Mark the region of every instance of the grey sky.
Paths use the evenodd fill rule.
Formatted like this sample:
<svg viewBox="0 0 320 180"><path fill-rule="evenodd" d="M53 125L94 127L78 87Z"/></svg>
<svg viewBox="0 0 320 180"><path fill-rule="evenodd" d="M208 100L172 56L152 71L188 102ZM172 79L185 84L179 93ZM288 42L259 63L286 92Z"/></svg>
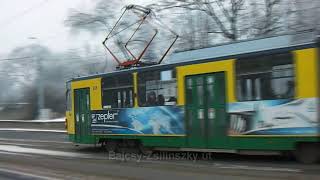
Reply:
<svg viewBox="0 0 320 180"><path fill-rule="evenodd" d="M68 28L63 25L64 20L67 18L68 11L70 8L74 8L84 10L89 10L94 5L93 0L18 0L0 0L0 42L1 46L0 51L0 58L4 57L15 47L27 45L33 43L39 43L47 46L54 51L66 51L69 49L83 48L85 44L98 46L104 38L100 35L93 37L87 33L83 32L75 34L71 33ZM143 4L144 0L135 1L133 0L125 0L126 4L136 3ZM120 12L122 7L118 7ZM29 38L34 37L36 38Z"/></svg>
<svg viewBox="0 0 320 180"><path fill-rule="evenodd" d="M6 54L15 47L26 45L32 43L42 43L51 47L51 48L59 50L61 46L57 46L56 44L64 43L68 35L68 29L63 27L63 21L67 14L68 8L76 8L81 0L53 0L55 1L33 0L24 1L18 0L1 0L1 11L0 22L1 30L0 36L1 42L1 47L0 54ZM38 39L29 39L29 37L35 37Z"/></svg>

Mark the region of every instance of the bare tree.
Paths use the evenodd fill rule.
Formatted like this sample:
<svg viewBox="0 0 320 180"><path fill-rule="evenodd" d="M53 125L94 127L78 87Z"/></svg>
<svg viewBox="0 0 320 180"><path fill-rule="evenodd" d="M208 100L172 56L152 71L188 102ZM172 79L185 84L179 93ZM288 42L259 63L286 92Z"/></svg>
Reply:
<svg viewBox="0 0 320 180"><path fill-rule="evenodd" d="M284 20L282 16L283 15L281 5L282 0L252 0L251 5L250 3L251 9L251 16L252 22L251 26L249 26L251 30L251 36L256 37L272 35L282 32L285 25Z"/></svg>
<svg viewBox="0 0 320 180"><path fill-rule="evenodd" d="M5 61L1 63L1 72L6 73L6 77L2 79L7 82L5 86L3 86L3 90L0 94L0 101L7 103L11 103L16 104L19 108L19 113L15 112L15 116L11 116L13 117L25 119L25 118L29 119L34 117L35 113L36 101L36 79L41 76L38 72L38 65L37 60L46 58L50 53L49 49L43 46L36 44L25 46L16 48L10 52L8 57L13 60L9 61ZM17 104L26 104L21 107ZM29 57L27 58L16 58L18 57Z"/></svg>
<svg viewBox="0 0 320 180"><path fill-rule="evenodd" d="M196 44L197 44L196 34L197 36L196 27L196 19L195 12L193 11L190 12L189 10L182 10L182 13L178 15L175 19L174 24L174 29L177 29L178 33L180 36L180 37L177 43L178 43L177 48L174 50L178 51L181 51L193 49L195 49L197 48Z"/></svg>
<svg viewBox="0 0 320 180"><path fill-rule="evenodd" d="M320 25L319 21L320 15L320 1L318 0L306 0L302 1L298 0L292 0L294 1L290 1L290 2L293 7L291 11L292 15L293 13L293 17L291 20L291 28L295 31L302 31L306 30L317 31L318 34L320 34Z"/></svg>
<svg viewBox="0 0 320 180"><path fill-rule="evenodd" d="M51 52L46 47L36 44L26 46L16 48L11 51L8 56L10 58L14 60L10 61L5 61L1 63L1 71L6 74L7 79L9 79L8 84L9 85L2 87L7 89L2 93L8 93L2 97L9 100L17 102L23 98L23 94L25 90L34 86L37 77L39 77L38 71L37 60L46 58ZM14 59L18 57L29 57L27 58Z"/></svg>
<svg viewBox="0 0 320 180"><path fill-rule="evenodd" d="M74 29L81 29L89 31L94 33L99 32L105 32L105 31L110 29L114 23L123 5L121 1L113 0L107 2L102 0L101 0L96 3L96 4L92 11L88 12L87 12L80 10L75 9L71 9L69 14L67 20L65 20L65 25L70 27Z"/></svg>
<svg viewBox="0 0 320 180"><path fill-rule="evenodd" d="M28 109L21 109L21 112L17 113L14 117L22 119L29 119L34 118L37 113L37 86L38 82L37 79L41 76L44 92L45 100L45 108L50 108L51 110L59 115L63 116L65 108L65 82L79 74L83 74L87 75L91 73L95 73L100 70L100 73L105 66L100 56L92 56L90 51L88 49L84 56L80 56L77 52L63 53L59 54L51 52L47 47L37 44L34 44L26 46L18 47L11 51L8 58L13 60L4 61L0 62L0 70L1 76L0 81L2 89L0 93L0 102L11 104L27 103ZM42 68L41 74L39 74L37 60L41 60ZM102 66L98 66L97 62L101 62ZM16 57L30 57L28 58L18 58Z"/></svg>
<svg viewBox="0 0 320 180"><path fill-rule="evenodd" d="M149 5L154 8L159 12L169 13L174 12L173 9L183 9L190 12L185 14L185 16L192 16L191 11L201 12L209 18L207 21L207 28L202 27L202 30L206 31L208 37L202 36L204 38L210 39L208 44L220 42L231 41L256 37L261 37L284 33L291 31L293 22L294 22L298 19L305 19L310 22L310 20L315 18L303 18L300 14L300 18L297 18L298 11L295 11L293 5L295 1L287 0L162 0L162 1ZM178 23L183 21L187 22L191 18L180 19L175 16L171 16L173 21ZM182 35L182 38L186 38L190 40L194 35L190 34L190 37ZM314 4L316 0L307 0L312 1L314 5L307 5L316 7ZM193 29L189 26L184 26L182 29L188 28ZM198 40L204 40L200 38L194 41L198 43ZM305 2L299 1L301 5L306 3ZM212 35L221 35L213 38ZM195 31L199 32L199 28ZM316 17L315 12L313 17Z"/></svg>
<svg viewBox="0 0 320 180"><path fill-rule="evenodd" d="M180 29L179 36L180 34L180 40L178 41L179 45L177 51L184 50L196 49L201 48L208 47L210 43L209 34L208 32L210 32L212 27L212 25L208 18L208 16L202 12L198 11L195 11L183 10L184 13L183 13L178 17L175 19L180 19L180 24L178 29Z"/></svg>
<svg viewBox="0 0 320 180"><path fill-rule="evenodd" d="M134 11L126 11L126 13L108 39L107 44L120 61L135 59L140 56L144 49L151 40L152 38L152 43L148 47L142 57L142 61L153 61L160 60L160 57L155 57L162 55L159 51L165 49L160 46L168 45L164 42L168 37L162 32L156 31L158 32L155 38L153 40L154 31L152 12L140 27L139 22L141 22L142 15ZM72 10L68 18L65 22L65 25L75 29L79 29L94 32L105 33L111 30L121 14L121 10L125 5L119 1L112 0L113 4L108 1L99 0L92 11L88 13L76 10ZM133 33L135 33L134 37L130 38ZM138 26L139 29L136 33L135 31ZM91 67L90 71L92 71Z"/></svg>
<svg viewBox="0 0 320 180"><path fill-rule="evenodd" d="M180 8L185 9L191 11L200 11L208 15L215 23L215 25L209 33L221 34L222 36L231 41L234 41L240 38L240 34L239 33L240 29L238 19L244 9L243 10L245 0L176 0L172 1L164 0L159 3L149 5L154 8L159 12L175 8Z"/></svg>

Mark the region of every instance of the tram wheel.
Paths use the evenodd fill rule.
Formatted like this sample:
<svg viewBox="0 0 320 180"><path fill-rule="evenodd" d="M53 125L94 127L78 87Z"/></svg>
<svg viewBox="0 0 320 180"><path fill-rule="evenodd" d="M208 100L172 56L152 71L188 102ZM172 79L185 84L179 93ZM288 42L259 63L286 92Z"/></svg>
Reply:
<svg viewBox="0 0 320 180"><path fill-rule="evenodd" d="M116 151L118 148L118 142L115 140L107 140L105 143L105 148L107 152L116 152Z"/></svg>
<svg viewBox="0 0 320 180"><path fill-rule="evenodd" d="M138 145L140 153L142 153L144 155L152 155L153 153L153 148L151 147L147 147L145 146L141 143L139 143L139 147Z"/></svg>
<svg viewBox="0 0 320 180"><path fill-rule="evenodd" d="M318 162L320 158L320 148L319 144L311 143L301 143L303 144L299 144L294 152L294 155L296 159L300 162L307 164L310 164Z"/></svg>

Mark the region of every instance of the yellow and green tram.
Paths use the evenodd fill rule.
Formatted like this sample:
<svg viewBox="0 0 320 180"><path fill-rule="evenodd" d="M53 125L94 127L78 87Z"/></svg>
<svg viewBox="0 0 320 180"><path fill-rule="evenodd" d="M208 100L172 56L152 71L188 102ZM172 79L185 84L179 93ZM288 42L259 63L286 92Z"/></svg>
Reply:
<svg viewBox="0 0 320 180"><path fill-rule="evenodd" d="M66 116L69 139L78 144L103 144L110 150L114 150L118 147L130 147L137 146L144 150L151 149L182 151L253 153L293 152L300 161L307 162L314 162L320 155L319 144L320 140L319 111L319 50L316 41L307 41L292 34L274 37L244 41L202 49L176 53L171 56L169 64L158 65L117 71L108 73L76 78L67 82L67 109Z"/></svg>

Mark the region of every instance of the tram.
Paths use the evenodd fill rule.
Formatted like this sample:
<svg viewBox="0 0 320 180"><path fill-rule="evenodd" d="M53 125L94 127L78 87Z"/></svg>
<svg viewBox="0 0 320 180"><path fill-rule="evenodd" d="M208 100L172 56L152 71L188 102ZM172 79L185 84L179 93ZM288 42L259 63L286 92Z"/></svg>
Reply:
<svg viewBox="0 0 320 180"><path fill-rule="evenodd" d="M137 146L144 149L167 149L177 151L195 151L244 153L253 151L262 153L269 152L294 152L298 160L305 162L314 162L319 156L319 57L319 49L315 41L293 43L296 35L284 35L280 36L232 43L208 48L177 53L171 56L173 63L121 70L113 72L83 77L75 78L67 82L67 132L71 141L81 144L103 144L111 150L115 150L118 146Z"/></svg>
<svg viewBox="0 0 320 180"><path fill-rule="evenodd" d="M66 113L67 131L70 141L79 144L100 144L106 147L108 151L115 151L120 148L138 148L143 152L150 152L154 150L208 152L224 152L246 154L256 154L293 153L298 160L307 163L315 162L320 158L319 81L319 43L311 33L298 33L241 41L200 49L174 53L169 57L166 64L157 64L145 66L136 66L140 59L119 63L120 69L112 72L74 78L66 83L67 91L67 109ZM153 38L146 45L141 55L145 52ZM150 14L149 10L141 9L146 14ZM114 54L106 47L109 52L118 61ZM166 53L172 47L172 43Z"/></svg>

